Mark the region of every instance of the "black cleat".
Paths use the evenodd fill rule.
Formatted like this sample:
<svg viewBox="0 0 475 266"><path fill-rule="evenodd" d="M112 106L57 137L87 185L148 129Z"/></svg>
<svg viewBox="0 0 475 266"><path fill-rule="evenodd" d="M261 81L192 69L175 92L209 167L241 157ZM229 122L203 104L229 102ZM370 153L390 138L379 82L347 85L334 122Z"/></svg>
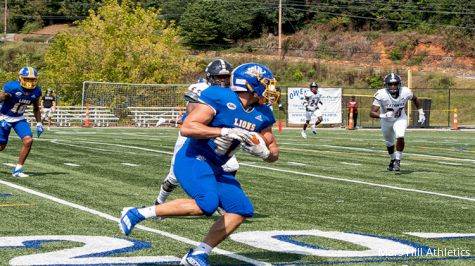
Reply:
<svg viewBox="0 0 475 266"><path fill-rule="evenodd" d="M395 160L391 160L387 168L388 171L393 171L394 169L394 164Z"/></svg>
<svg viewBox="0 0 475 266"><path fill-rule="evenodd" d="M400 171L400 160L395 160L393 166L393 171Z"/></svg>

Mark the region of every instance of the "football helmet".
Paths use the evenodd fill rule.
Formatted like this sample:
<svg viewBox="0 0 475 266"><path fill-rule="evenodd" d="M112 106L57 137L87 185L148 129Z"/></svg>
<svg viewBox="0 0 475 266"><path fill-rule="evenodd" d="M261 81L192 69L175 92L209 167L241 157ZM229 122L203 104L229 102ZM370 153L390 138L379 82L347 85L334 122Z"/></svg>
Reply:
<svg viewBox="0 0 475 266"><path fill-rule="evenodd" d="M391 96L396 97L398 96L401 88L401 77L398 75L394 73L389 73L391 74L386 75L384 79L384 87L388 92Z"/></svg>
<svg viewBox="0 0 475 266"><path fill-rule="evenodd" d="M21 86L26 89L33 89L36 87L38 80L38 74L36 69L31 67L23 67L19 72L19 76L18 80L19 80Z"/></svg>
<svg viewBox="0 0 475 266"><path fill-rule="evenodd" d="M277 90L277 82L272 73L266 66L256 63L247 63L239 66L232 72L231 77L231 89L234 91L246 91L250 93L259 98L259 103L268 103L272 104L277 102L281 94Z"/></svg>
<svg viewBox="0 0 475 266"><path fill-rule="evenodd" d="M232 67L231 64L224 60L220 59L216 59L216 60L211 61L207 66L205 70L206 74L206 79L209 85L214 85L228 87L230 84L230 76L232 71Z"/></svg>
<svg viewBox="0 0 475 266"><path fill-rule="evenodd" d="M318 84L315 82L311 82L309 86L310 89L314 94L317 93L318 89Z"/></svg>

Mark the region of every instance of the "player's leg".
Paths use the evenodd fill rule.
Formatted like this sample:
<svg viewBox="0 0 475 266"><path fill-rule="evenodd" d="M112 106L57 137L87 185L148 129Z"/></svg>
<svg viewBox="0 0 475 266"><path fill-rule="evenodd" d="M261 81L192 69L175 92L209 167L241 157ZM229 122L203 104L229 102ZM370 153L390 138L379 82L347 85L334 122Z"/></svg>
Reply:
<svg viewBox="0 0 475 266"><path fill-rule="evenodd" d="M3 151L6 147L8 142L9 134L10 134L12 125L9 123L3 120L0 120L0 151Z"/></svg>
<svg viewBox="0 0 475 266"><path fill-rule="evenodd" d="M225 209L226 213L217 220L212 226L208 232L202 243L188 253L183 259L186 263L188 259L192 260L196 257L207 261L208 256L212 249L218 245L232 233L245 221L247 217L253 217L254 209L251 202L241 188L240 184L233 176L228 173L223 173L223 175L217 177L219 195L219 199L223 208Z"/></svg>
<svg viewBox="0 0 475 266"><path fill-rule="evenodd" d="M187 139L188 138L181 136L179 133L178 136L176 143L175 142L174 152L171 160L169 172L167 176L163 181L160 187L160 191L155 201L155 205L164 203L173 191L178 185L178 182L175 176L173 168L174 168L174 165L176 154L178 151L183 145Z"/></svg>
<svg viewBox="0 0 475 266"><path fill-rule="evenodd" d="M397 120L396 121L393 126L393 129L395 133L396 141L396 149L395 156L394 171L400 171L400 163L405 145L405 139L404 141L405 132L407 128L407 118L406 116L402 116Z"/></svg>
<svg viewBox="0 0 475 266"><path fill-rule="evenodd" d="M353 115L354 123L354 129L358 128L357 127L357 122L358 114L356 111Z"/></svg>
<svg viewBox="0 0 475 266"><path fill-rule="evenodd" d="M141 208L124 208L119 221L119 225L123 233L127 235L132 231L135 225L148 218L157 217L200 215L204 214L210 216L215 212L219 204L218 192L216 182L216 178L214 174L217 171L222 171L220 168L209 165L207 161L202 161L198 159L196 154L186 154L186 146L177 153L174 169L176 176L184 190L192 199L179 199L153 206Z"/></svg>
<svg viewBox="0 0 475 266"><path fill-rule="evenodd" d="M381 128L387 149L388 154L390 158L390 162L388 166L387 170L392 171L393 171L395 159L396 159L394 143L395 134L393 128L393 126L394 122L388 121L384 120L386 119L381 119Z"/></svg>
<svg viewBox="0 0 475 266"><path fill-rule="evenodd" d="M301 135L303 138L307 138L306 129L308 126L310 122L312 114L314 113L312 112L307 111L305 114L306 121L304 125L303 126L303 130L301 131Z"/></svg>
<svg viewBox="0 0 475 266"><path fill-rule="evenodd" d="M315 112L315 114L317 118L315 123L312 127L312 130L313 134L317 134L317 130L316 127L321 123L323 119L321 111L318 108Z"/></svg>
<svg viewBox="0 0 475 266"><path fill-rule="evenodd" d="M52 110L51 108L47 111L48 123L47 129L50 130L52 117Z"/></svg>
<svg viewBox="0 0 475 266"><path fill-rule="evenodd" d="M11 173L15 176L22 177L26 177L29 176L23 173L23 166L30 152L33 141L32 133L29 125L26 120L22 120L17 122L11 123L13 128L22 141L22 146L19 153L19 158L16 166Z"/></svg>

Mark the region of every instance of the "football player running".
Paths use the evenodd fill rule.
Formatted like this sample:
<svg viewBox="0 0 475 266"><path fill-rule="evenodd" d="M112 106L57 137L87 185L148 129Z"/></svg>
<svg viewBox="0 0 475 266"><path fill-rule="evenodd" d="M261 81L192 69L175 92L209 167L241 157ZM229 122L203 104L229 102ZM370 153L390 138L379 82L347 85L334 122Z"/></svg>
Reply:
<svg viewBox="0 0 475 266"><path fill-rule="evenodd" d="M381 128L385 141L390 160L387 170L392 171L400 171L400 162L405 144L404 137L408 122L404 109L409 100L413 100L419 113L419 117L418 122L422 124L425 120L425 115L420 103L419 99L415 96L410 88L402 86L400 76L394 73L390 73L384 77L384 87L376 92L374 96L374 100L370 112L370 117L376 118L380 118L381 122Z"/></svg>
<svg viewBox="0 0 475 266"><path fill-rule="evenodd" d="M198 104L198 99L202 91L211 86L219 86L225 88L229 87L232 68L231 64L224 60L220 59L215 59L208 64L205 70L206 76L206 80L201 80L197 83L189 86L188 91L184 96L187 103L186 108L186 112L182 119L182 120L193 111ZM178 185L178 183L173 170L176 153L182 146L185 142L187 138L178 133L178 137L175 145L170 167L169 173L161 184L160 191L155 201L155 204L163 204ZM222 167L224 171L235 174L239 167L238 161L235 156L232 156L230 160L225 163ZM216 141L221 141L224 139L219 139ZM223 210L219 209L220 213Z"/></svg>
<svg viewBox="0 0 475 266"><path fill-rule="evenodd" d="M224 240L232 233L249 217L253 216L254 208L250 200L244 192L235 176L223 170L221 166L230 159L235 152L241 147L247 152L268 162L277 161L279 153L278 146L272 132L272 126L275 120L272 112L265 103L269 100L277 100L279 95L276 89L276 81L268 68L260 64L250 63L238 66L231 74L231 91L214 85L201 92L199 102L194 111L187 116L180 130L181 134L188 138L176 155L174 168L175 174L181 186L190 198L177 199L161 204L143 208L124 208L119 223L121 229L124 234L129 235L136 224L147 218L159 216L167 217L171 216L212 215L219 205L227 212L218 218L209 230L203 241L195 249L191 249L182 259L181 265L209 265L208 258L210 251ZM268 146L263 140L256 144L250 141L251 132L261 132L268 141ZM215 141L220 138L228 141Z"/></svg>
<svg viewBox="0 0 475 266"><path fill-rule="evenodd" d="M31 67L23 67L19 72L19 76L18 80L10 81L5 84L0 94L0 102L3 103L0 109L0 151L4 150L8 142L9 137L12 127L23 143L20 150L19 157L16 167L12 171L13 177L29 177L23 171L23 166L29 154L33 142L32 133L30 126L26 119L23 115L28 105L33 105L33 112L37 122L36 129L37 137L40 137L44 130L41 121L41 114L38 102L42 93L41 88L37 86L38 80L38 75L37 70Z"/></svg>
<svg viewBox="0 0 475 266"><path fill-rule="evenodd" d="M310 90L307 90L304 94L303 104L306 110L305 117L306 115L306 121L301 132L301 136L304 138L307 138L306 129L310 122L312 116L315 112L317 119L314 125L311 126L313 134L317 134L316 126L317 126L321 123L323 119L322 115L321 108L323 104L320 99L322 95L318 91L318 85L315 81L309 84Z"/></svg>

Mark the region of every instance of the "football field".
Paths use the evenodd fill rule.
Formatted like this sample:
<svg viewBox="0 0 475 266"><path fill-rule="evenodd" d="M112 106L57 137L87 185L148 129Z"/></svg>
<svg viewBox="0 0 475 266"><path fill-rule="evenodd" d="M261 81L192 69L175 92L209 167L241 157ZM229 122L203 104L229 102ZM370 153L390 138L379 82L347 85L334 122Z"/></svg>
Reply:
<svg viewBox="0 0 475 266"><path fill-rule="evenodd" d="M254 205L255 216L247 220L234 234L215 249L209 258L212 265L475 265L475 131L425 130L407 130L406 145L400 172L388 172L386 168L389 161L381 132L376 130L319 129L317 136L307 129L308 139L301 138L299 129L285 129L282 133L276 133L280 151L279 161L270 164L240 151L237 155L240 165L237 177ZM13 178L10 171L17 161L20 143L13 131L7 147L0 155L0 265L114 265L155 264L176 265L186 252L200 242L217 216L168 218L163 220L149 219L143 222L127 237L121 234L117 221L123 207L152 205L159 191L160 184L168 172L177 132L175 128L144 129L132 128L54 128L35 141L25 167L28 178ZM180 188L169 199L186 196Z"/></svg>

